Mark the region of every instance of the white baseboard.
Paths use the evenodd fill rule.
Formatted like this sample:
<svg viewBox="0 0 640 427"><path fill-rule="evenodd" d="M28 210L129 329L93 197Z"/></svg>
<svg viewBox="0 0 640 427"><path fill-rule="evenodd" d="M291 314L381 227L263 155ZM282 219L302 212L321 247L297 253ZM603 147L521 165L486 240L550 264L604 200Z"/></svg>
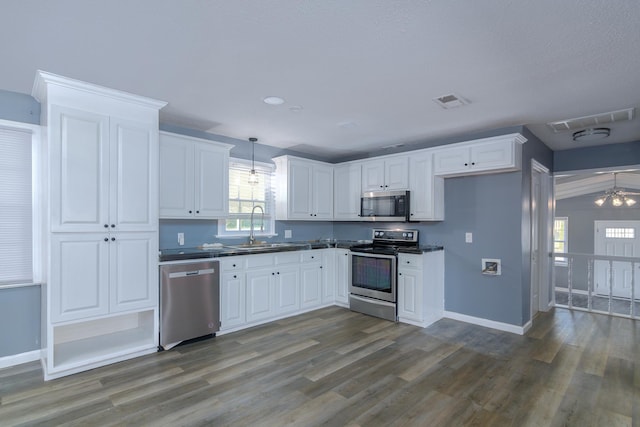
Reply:
<svg viewBox="0 0 640 427"><path fill-rule="evenodd" d="M2 357L0 357L0 369L17 365L34 361L39 360L41 355L41 350L35 350L33 351L27 352L19 354Z"/></svg>
<svg viewBox="0 0 640 427"><path fill-rule="evenodd" d="M457 312L445 311L443 317L464 322L481 326L516 334L520 335L524 335L531 326L530 321L524 326L520 326L499 322L458 313Z"/></svg>

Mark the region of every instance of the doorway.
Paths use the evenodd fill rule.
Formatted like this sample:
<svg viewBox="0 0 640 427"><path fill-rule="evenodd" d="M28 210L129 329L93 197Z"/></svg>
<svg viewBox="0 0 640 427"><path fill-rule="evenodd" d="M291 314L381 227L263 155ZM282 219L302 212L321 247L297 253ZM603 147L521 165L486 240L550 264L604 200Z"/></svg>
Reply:
<svg viewBox="0 0 640 427"><path fill-rule="evenodd" d="M535 160L531 160L531 168L532 172L531 179L531 198L530 263L531 267L530 286L531 291L530 300L530 317L531 321L539 311L547 311L551 305L552 297L551 287L552 285L550 264L551 260L548 255L551 251L551 235L553 227L553 218L552 209L553 203L552 194L553 182L549 170L544 166Z"/></svg>
<svg viewBox="0 0 640 427"><path fill-rule="evenodd" d="M640 257L640 221L617 221L594 221L594 254L599 255L623 257ZM597 294L611 296L619 298L629 298L640 299L640 286L637 279L632 293L633 264L628 262L597 260L594 263L594 289Z"/></svg>

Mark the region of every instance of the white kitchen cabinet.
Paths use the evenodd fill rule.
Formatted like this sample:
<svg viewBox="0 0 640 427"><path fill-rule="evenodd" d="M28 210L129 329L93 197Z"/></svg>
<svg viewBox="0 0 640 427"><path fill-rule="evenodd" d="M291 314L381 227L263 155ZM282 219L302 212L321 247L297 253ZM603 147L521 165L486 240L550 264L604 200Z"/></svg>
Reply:
<svg viewBox="0 0 640 427"><path fill-rule="evenodd" d="M514 171L521 168L521 145L527 140L522 135L518 134L507 135L466 142L443 147L434 150L434 175L442 177Z"/></svg>
<svg viewBox="0 0 640 427"><path fill-rule="evenodd" d="M444 179L433 175L433 155L431 151L425 151L410 157L409 172L410 181L409 185L410 193L410 219L413 221L423 221L444 220Z"/></svg>
<svg viewBox="0 0 640 427"><path fill-rule="evenodd" d="M158 235L158 112L166 103L38 71L32 94L41 104L41 122L46 125L46 139L48 167L48 195L49 226L43 238L46 246L47 283L43 284L43 362L45 379L51 379L156 351L158 336L157 307L158 274L157 261Z"/></svg>
<svg viewBox="0 0 640 427"><path fill-rule="evenodd" d="M205 219L222 218L228 215L228 172L229 152L232 146L227 144L164 132L160 132L160 218L200 218Z"/></svg>
<svg viewBox="0 0 640 427"><path fill-rule="evenodd" d="M276 209L276 220L333 220L333 167L327 164L289 156L282 156L273 159L276 165L276 184L277 188Z"/></svg>
<svg viewBox="0 0 640 427"><path fill-rule="evenodd" d="M335 303L336 295L335 267L336 261L336 256L335 249L322 249L322 303L326 305Z"/></svg>
<svg viewBox="0 0 640 427"><path fill-rule="evenodd" d="M349 272L349 255L350 251L347 249L335 249L336 260L335 261L335 290L336 296L335 298L336 304L343 306L348 306L349 302L348 298L349 296L348 288Z"/></svg>
<svg viewBox="0 0 640 427"><path fill-rule="evenodd" d="M221 276L220 297L221 330L224 330L243 325L246 321L246 310L245 306L246 294L244 272L223 272Z"/></svg>
<svg viewBox="0 0 640 427"><path fill-rule="evenodd" d="M425 327L442 318L444 311L444 251L425 252L421 255L413 254L398 254L398 321L424 327Z"/></svg>
<svg viewBox="0 0 640 427"><path fill-rule="evenodd" d="M251 270L246 273L247 303L247 321L250 322L266 319L276 316L275 299L275 283L274 279L275 271L271 268L267 269Z"/></svg>
<svg viewBox="0 0 640 427"><path fill-rule="evenodd" d="M107 228L119 231L151 231L157 229L157 205L158 199L157 180L158 166L157 130L146 124L58 105L52 105L49 111L50 129L51 232L98 232Z"/></svg>
<svg viewBox="0 0 640 427"><path fill-rule="evenodd" d="M353 164L347 164L334 166L334 220L345 221L360 220L360 201L362 190L362 171L361 164L357 163Z"/></svg>
<svg viewBox="0 0 640 427"><path fill-rule="evenodd" d="M362 192L372 191L403 190L408 189L409 185L408 171L409 167L409 160L408 156L397 156L367 161L362 163Z"/></svg>
<svg viewBox="0 0 640 427"><path fill-rule="evenodd" d="M314 250L302 253L301 276L301 308L305 309L320 306L322 302L323 290L323 274L322 255L321 250Z"/></svg>

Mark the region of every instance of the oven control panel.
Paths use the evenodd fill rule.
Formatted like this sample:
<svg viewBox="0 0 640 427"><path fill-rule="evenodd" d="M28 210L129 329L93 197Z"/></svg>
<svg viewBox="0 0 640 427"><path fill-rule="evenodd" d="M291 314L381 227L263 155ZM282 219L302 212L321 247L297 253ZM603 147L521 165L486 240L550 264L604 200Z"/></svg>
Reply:
<svg viewBox="0 0 640 427"><path fill-rule="evenodd" d="M395 229L391 230L387 229L373 229L373 241L398 242L402 242L413 243L418 242L418 230L403 230Z"/></svg>

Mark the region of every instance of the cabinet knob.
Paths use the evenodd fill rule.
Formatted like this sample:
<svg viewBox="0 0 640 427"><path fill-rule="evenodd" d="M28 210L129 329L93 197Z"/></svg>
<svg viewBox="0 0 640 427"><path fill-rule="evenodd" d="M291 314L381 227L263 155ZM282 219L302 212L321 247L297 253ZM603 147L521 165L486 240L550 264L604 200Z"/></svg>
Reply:
<svg viewBox="0 0 640 427"><path fill-rule="evenodd" d="M378 187L382 188L385 186L381 185Z"/></svg>
<svg viewBox="0 0 640 427"><path fill-rule="evenodd" d="M410 216L414 216L414 213L411 213Z"/></svg>
<svg viewBox="0 0 640 427"><path fill-rule="evenodd" d="M112 236L111 241L115 241L116 239L117 238L113 237Z"/></svg>
<svg viewBox="0 0 640 427"><path fill-rule="evenodd" d="M115 228L115 224L111 224L111 228Z"/></svg>
<svg viewBox="0 0 640 427"><path fill-rule="evenodd" d="M104 239L105 242L108 242L108 238L106 236Z"/></svg>
<svg viewBox="0 0 640 427"><path fill-rule="evenodd" d="M199 214L199 210L196 210L196 214Z"/></svg>
<svg viewBox="0 0 640 427"><path fill-rule="evenodd" d="M316 256L311 256L312 259L316 258L314 257Z"/></svg>
<svg viewBox="0 0 640 427"><path fill-rule="evenodd" d="M277 272L278 276L280 273L281 272Z"/></svg>
<svg viewBox="0 0 640 427"><path fill-rule="evenodd" d="M471 165L475 165L475 162L472 162Z"/></svg>
<svg viewBox="0 0 640 427"><path fill-rule="evenodd" d="M237 278L237 275L234 275L233 277L234 279Z"/></svg>
<svg viewBox="0 0 640 427"><path fill-rule="evenodd" d="M233 264L233 267L236 267L236 264Z"/></svg>
<svg viewBox="0 0 640 427"><path fill-rule="evenodd" d="M108 228L108 224L104 224L104 228Z"/></svg>
<svg viewBox="0 0 640 427"><path fill-rule="evenodd" d="M188 213L191 214L192 212L192 210L189 210Z"/></svg>
<svg viewBox="0 0 640 427"><path fill-rule="evenodd" d="M468 166L468 163L464 163L464 166Z"/></svg>
<svg viewBox="0 0 640 427"><path fill-rule="evenodd" d="M403 273L398 273L399 276L403 275L401 274Z"/></svg>
<svg viewBox="0 0 640 427"><path fill-rule="evenodd" d="M324 268L322 267L324 266L320 266L320 269Z"/></svg>
<svg viewBox="0 0 640 427"><path fill-rule="evenodd" d="M275 275L274 271L273 273L272 271L272 275Z"/></svg>

